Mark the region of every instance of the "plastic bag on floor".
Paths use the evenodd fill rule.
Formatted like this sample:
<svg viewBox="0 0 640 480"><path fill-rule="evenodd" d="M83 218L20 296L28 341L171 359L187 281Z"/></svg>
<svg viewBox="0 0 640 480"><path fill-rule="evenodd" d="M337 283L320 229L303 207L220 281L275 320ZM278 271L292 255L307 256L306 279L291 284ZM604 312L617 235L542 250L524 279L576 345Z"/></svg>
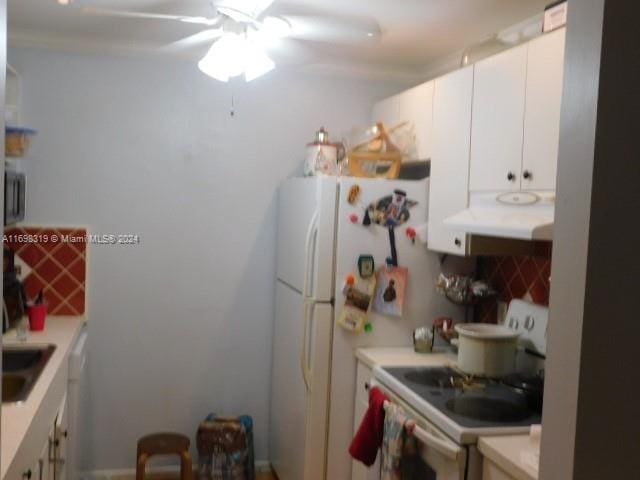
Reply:
<svg viewBox="0 0 640 480"><path fill-rule="evenodd" d="M255 474L253 444L253 422L250 416L230 417L224 417L211 414L199 426L197 436L197 446L199 457L199 478L203 480L255 480Z"/></svg>

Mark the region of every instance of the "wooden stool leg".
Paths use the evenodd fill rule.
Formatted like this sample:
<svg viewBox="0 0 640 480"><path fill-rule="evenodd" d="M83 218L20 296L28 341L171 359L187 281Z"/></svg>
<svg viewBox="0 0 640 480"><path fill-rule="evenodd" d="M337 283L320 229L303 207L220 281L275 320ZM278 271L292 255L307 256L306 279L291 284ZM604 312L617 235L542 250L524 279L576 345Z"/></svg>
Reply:
<svg viewBox="0 0 640 480"><path fill-rule="evenodd" d="M146 461L147 461L149 456L148 455L143 453L138 456L136 468L136 480L144 480L145 475L145 471Z"/></svg>
<svg viewBox="0 0 640 480"><path fill-rule="evenodd" d="M181 459L181 480L193 480L192 465L192 459L191 454L187 451L185 451L180 454Z"/></svg>

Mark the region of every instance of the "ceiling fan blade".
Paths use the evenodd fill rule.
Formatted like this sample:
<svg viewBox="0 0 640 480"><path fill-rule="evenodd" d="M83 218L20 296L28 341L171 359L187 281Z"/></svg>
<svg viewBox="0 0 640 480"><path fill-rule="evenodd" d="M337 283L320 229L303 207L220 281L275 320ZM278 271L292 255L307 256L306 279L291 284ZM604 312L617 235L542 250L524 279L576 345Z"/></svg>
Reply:
<svg viewBox="0 0 640 480"><path fill-rule="evenodd" d="M222 22L222 18L212 18L176 15L162 14L121 10L107 9L97 7L87 6L80 9L83 14L95 16L116 17L126 18L149 19L170 20L188 23L201 24L209 26L216 26Z"/></svg>
<svg viewBox="0 0 640 480"><path fill-rule="evenodd" d="M291 30L286 36L306 40L330 42L356 42L378 40L382 34L379 23L374 18L353 16L322 14L315 15L289 14L283 13L280 17L284 18L291 26Z"/></svg>
<svg viewBox="0 0 640 480"><path fill-rule="evenodd" d="M255 21L264 11L270 7L274 0L213 0L212 3L215 9L219 12L237 21L251 23Z"/></svg>
<svg viewBox="0 0 640 480"><path fill-rule="evenodd" d="M207 29L181 39L164 46L159 50L167 52L173 52L192 48L211 41L223 35L223 28L217 29Z"/></svg>

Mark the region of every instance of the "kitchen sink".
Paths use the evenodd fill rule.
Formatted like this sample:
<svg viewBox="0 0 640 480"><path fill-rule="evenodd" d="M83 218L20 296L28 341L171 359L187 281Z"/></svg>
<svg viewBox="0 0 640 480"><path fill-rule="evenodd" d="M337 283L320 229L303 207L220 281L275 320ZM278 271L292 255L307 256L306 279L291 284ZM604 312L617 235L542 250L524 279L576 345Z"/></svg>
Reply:
<svg viewBox="0 0 640 480"><path fill-rule="evenodd" d="M3 346L2 355L2 403L16 403L25 401L30 393L51 356L55 350L55 345L48 344L44 345L7 345Z"/></svg>

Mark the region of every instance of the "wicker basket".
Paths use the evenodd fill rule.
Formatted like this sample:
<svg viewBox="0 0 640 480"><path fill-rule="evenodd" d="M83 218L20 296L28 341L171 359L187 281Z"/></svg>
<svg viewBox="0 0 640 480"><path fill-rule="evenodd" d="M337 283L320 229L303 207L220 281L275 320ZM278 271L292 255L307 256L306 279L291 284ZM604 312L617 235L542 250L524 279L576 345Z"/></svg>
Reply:
<svg viewBox="0 0 640 480"><path fill-rule="evenodd" d="M387 131L382 123L376 123L377 135L372 139L362 144L358 145L347 154L350 175L357 177L397 179L399 175L402 161L402 153L391 141ZM398 128L402 125L393 128Z"/></svg>

